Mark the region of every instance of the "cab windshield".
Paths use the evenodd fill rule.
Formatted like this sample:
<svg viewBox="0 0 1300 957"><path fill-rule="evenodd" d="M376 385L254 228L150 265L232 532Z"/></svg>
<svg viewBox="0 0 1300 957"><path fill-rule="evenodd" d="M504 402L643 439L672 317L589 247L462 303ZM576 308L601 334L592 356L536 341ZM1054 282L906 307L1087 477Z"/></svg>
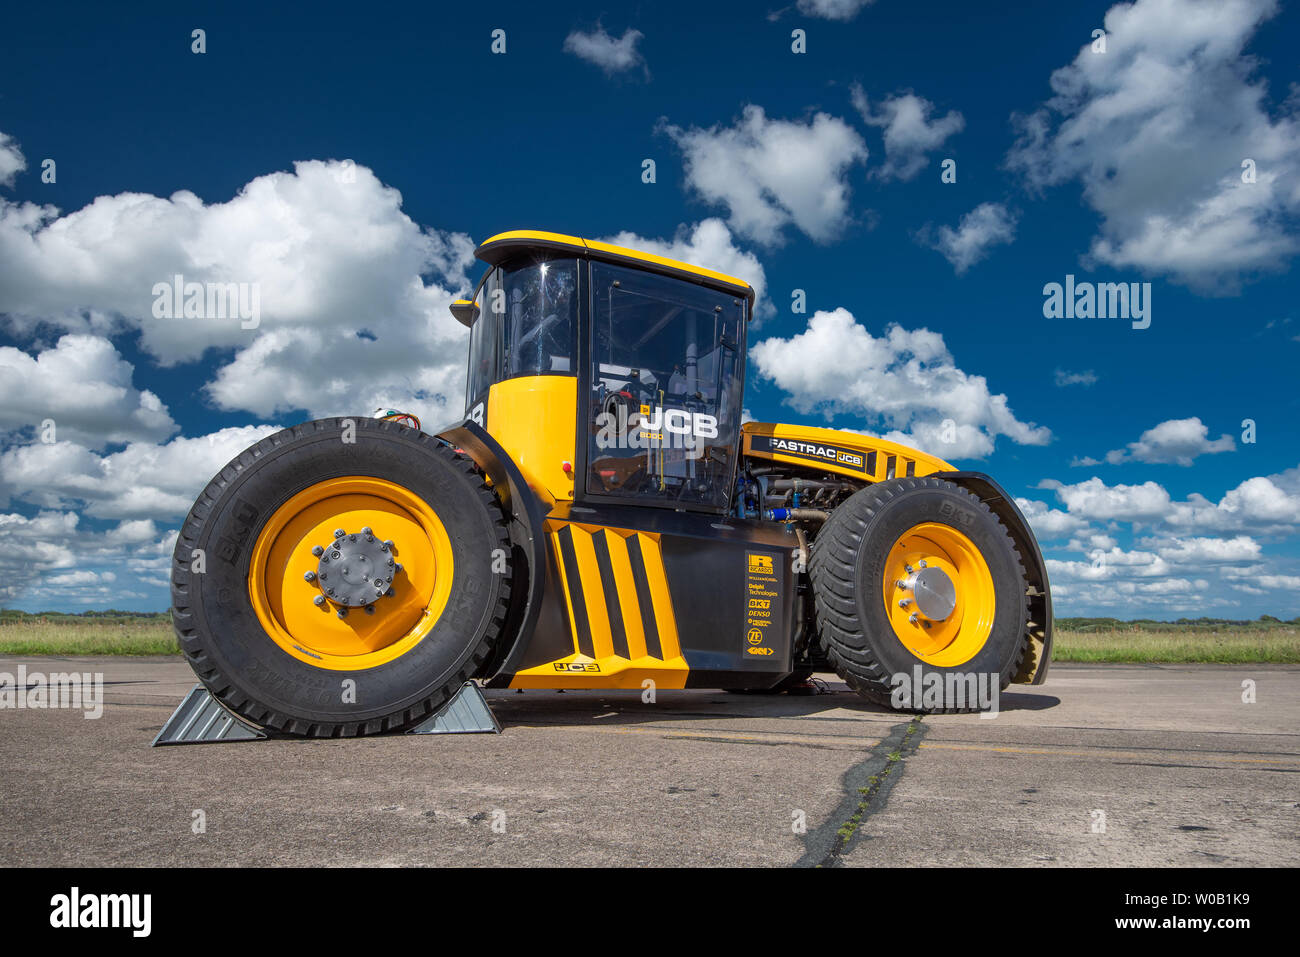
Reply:
<svg viewBox="0 0 1300 957"><path fill-rule="evenodd" d="M525 375L574 374L573 358L578 309L578 263L572 259L532 259L494 267L485 277L478 294L479 315L471 330L469 372L467 384L467 411L485 396L491 384L504 379Z"/></svg>

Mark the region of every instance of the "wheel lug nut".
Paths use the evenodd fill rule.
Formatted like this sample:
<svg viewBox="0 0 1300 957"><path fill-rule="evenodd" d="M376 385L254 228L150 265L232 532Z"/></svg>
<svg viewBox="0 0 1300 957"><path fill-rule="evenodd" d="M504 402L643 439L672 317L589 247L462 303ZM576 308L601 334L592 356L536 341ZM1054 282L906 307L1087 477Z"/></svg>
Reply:
<svg viewBox="0 0 1300 957"><path fill-rule="evenodd" d="M361 529L361 533L368 536L372 534L372 528L366 526Z"/></svg>
<svg viewBox="0 0 1300 957"><path fill-rule="evenodd" d="M928 566L925 560L921 560L918 564L920 568L924 568Z"/></svg>
<svg viewBox="0 0 1300 957"><path fill-rule="evenodd" d="M395 563L395 571L400 573L403 569L402 563Z"/></svg>
<svg viewBox="0 0 1300 957"><path fill-rule="evenodd" d="M375 609L373 605L366 605L365 608L365 613L368 615L372 615L375 613Z"/></svg>
<svg viewBox="0 0 1300 957"><path fill-rule="evenodd" d="M905 598L898 601L899 608L906 608L910 603L910 599Z"/></svg>
<svg viewBox="0 0 1300 957"><path fill-rule="evenodd" d="M334 530L333 534L336 539L342 537L346 534L343 529L339 528Z"/></svg>
<svg viewBox="0 0 1300 957"><path fill-rule="evenodd" d="M909 617L909 623L914 624L918 623L918 616L916 613L912 613Z"/></svg>
<svg viewBox="0 0 1300 957"><path fill-rule="evenodd" d="M391 540L384 540L383 544L385 548L390 549L394 548L394 542Z"/></svg>
<svg viewBox="0 0 1300 957"><path fill-rule="evenodd" d="M314 546L311 550L312 555L316 557L320 557L323 553L324 549L320 546Z"/></svg>
<svg viewBox="0 0 1300 957"><path fill-rule="evenodd" d="M338 618L342 619L346 618L347 614L347 608L340 608L336 613Z"/></svg>
<svg viewBox="0 0 1300 957"><path fill-rule="evenodd" d="M308 582L313 582L316 578L316 573L310 570L304 573L304 580Z"/></svg>
<svg viewBox="0 0 1300 957"><path fill-rule="evenodd" d="M905 564L905 571L910 574L914 571L913 567L909 564Z"/></svg>
<svg viewBox="0 0 1300 957"><path fill-rule="evenodd" d="M326 599L323 595L316 595L313 600L314 604L318 606L322 606L324 604Z"/></svg>
<svg viewBox="0 0 1300 957"><path fill-rule="evenodd" d="M907 584L906 580L902 579L898 579L896 582L896 587L901 588L907 588Z"/></svg>

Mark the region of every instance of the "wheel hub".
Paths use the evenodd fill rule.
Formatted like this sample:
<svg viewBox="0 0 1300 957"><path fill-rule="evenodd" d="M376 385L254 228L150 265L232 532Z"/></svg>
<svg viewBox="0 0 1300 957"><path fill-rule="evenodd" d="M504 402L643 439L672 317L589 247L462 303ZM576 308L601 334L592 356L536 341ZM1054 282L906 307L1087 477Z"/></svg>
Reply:
<svg viewBox="0 0 1300 957"><path fill-rule="evenodd" d="M334 540L328 545L312 551L320 556L314 579L321 593L327 600L345 608L368 606L377 599L392 594L393 576L402 569L395 561L392 552L392 543L378 540L368 526L355 533L349 533L342 529L336 529Z"/></svg>
<svg viewBox="0 0 1300 957"><path fill-rule="evenodd" d="M932 621L944 621L952 614L956 606L956 590L953 581L942 569L935 567L926 567L918 570L910 580L910 587L919 613Z"/></svg>

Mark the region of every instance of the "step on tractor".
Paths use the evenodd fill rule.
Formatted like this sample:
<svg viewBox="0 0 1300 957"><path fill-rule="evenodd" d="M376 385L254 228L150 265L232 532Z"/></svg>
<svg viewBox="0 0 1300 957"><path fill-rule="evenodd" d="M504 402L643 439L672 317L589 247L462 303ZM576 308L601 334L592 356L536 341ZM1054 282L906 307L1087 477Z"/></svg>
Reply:
<svg viewBox="0 0 1300 957"><path fill-rule="evenodd" d="M970 679L979 676L998 693L1011 682L1041 684L1051 659L1052 607L1045 565L1034 536L1013 500L985 474L960 470L930 454L855 432L744 420L745 345L756 293L741 279L648 253L548 232L512 231L489 238L475 250L487 268L472 297L451 304L452 315L469 329L466 411L459 423L431 434L402 414L319 419L275 433L239 454L205 487L181 528L172 563L173 619L181 648L207 691L237 716L272 733L321 737L355 736L408 729L437 712L470 678L511 689L713 689L776 693L828 670L871 701L910 711L975 710ZM919 681L926 694L897 692Z"/></svg>

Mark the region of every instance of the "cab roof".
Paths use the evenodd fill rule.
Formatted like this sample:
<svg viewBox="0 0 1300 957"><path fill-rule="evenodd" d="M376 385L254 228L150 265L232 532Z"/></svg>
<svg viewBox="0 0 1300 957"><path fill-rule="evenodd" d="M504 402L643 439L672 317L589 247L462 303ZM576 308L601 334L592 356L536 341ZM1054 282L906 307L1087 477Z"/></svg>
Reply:
<svg viewBox="0 0 1300 957"><path fill-rule="evenodd" d="M556 233L533 230L513 230L494 235L480 244L475 251L475 257L494 266L519 253L531 250L557 252L631 267L722 288L745 296L752 307L755 296L753 288L745 281L729 275L655 254L607 243Z"/></svg>

